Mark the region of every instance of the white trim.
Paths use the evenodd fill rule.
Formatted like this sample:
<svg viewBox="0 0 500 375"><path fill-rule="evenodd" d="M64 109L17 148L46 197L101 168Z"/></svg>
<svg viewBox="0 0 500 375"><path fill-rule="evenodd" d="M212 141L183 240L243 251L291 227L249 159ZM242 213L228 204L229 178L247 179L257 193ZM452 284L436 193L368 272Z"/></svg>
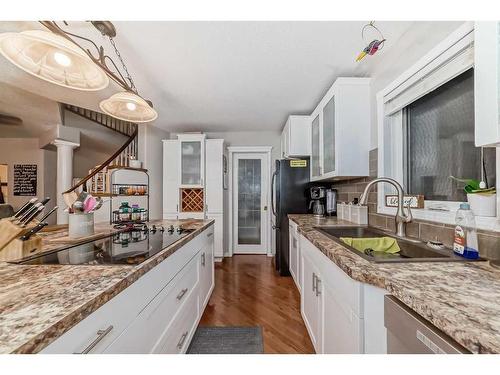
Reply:
<svg viewBox="0 0 500 375"><path fill-rule="evenodd" d="M233 155L236 153L265 153L267 158L268 170L268 188L266 202L267 200L267 208L266 223L264 223L266 230L266 242L267 256L273 256L271 242L271 211L270 206L271 186L272 170L271 159L272 146L228 146L228 159L229 165L228 178L229 184L228 188L229 200L229 225L228 232L229 236L228 245L228 251L227 256L232 257L234 252L233 233Z"/></svg>
<svg viewBox="0 0 500 375"><path fill-rule="evenodd" d="M385 171L385 162L384 157L387 146L384 141L385 121L389 117L385 112L385 104L387 97L396 92L402 92L406 89L421 76L426 76L432 66L442 66L442 59L444 55L449 59L450 51L454 51L459 54L464 48L454 48L458 43L463 44L470 40L474 30L474 22L466 22L456 30L381 91L376 94L377 110L378 154L378 177L386 176L389 171ZM425 201L425 207L433 204L444 203L450 211L439 211L427 209L412 209L413 217L416 219L448 224L455 224L455 212L459 202L449 202ZM496 231L500 231L500 222L497 211L497 218L476 217L476 222L479 229ZM403 184L402 159L403 155L400 145L395 145L398 150L391 150L393 162L397 163L398 170L392 173L393 177ZM385 207L385 189L381 186L377 191L377 214L395 215L395 208ZM500 153L497 149L497 170L499 170ZM398 140L403 137L399 133L395 136ZM401 156L401 161L397 160L395 153ZM497 179L497 191L500 185L500 179Z"/></svg>

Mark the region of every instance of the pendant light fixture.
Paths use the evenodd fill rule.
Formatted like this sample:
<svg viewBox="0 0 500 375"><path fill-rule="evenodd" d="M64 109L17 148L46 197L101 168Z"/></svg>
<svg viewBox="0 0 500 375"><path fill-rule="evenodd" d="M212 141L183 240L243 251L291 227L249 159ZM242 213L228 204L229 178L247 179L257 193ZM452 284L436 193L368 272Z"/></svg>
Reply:
<svg viewBox="0 0 500 375"><path fill-rule="evenodd" d="M0 34L0 53L12 63L26 72L43 80L68 88L85 91L96 91L101 90L108 86L109 80L105 72L92 61L83 50L66 39L49 31L39 30L32 30L18 33L6 33Z"/></svg>
<svg viewBox="0 0 500 375"><path fill-rule="evenodd" d="M105 37L108 37L116 55L122 66L124 75L110 56L106 54L103 47L99 46L90 39L65 31L55 21L39 21L50 31L38 30L0 34L0 53L14 64L30 74L52 83L72 89L91 91L96 91L106 88L109 84L109 77L118 84L124 91L113 94L110 98L103 100L99 105L102 111L111 116L122 120L137 123L142 123L154 121L158 116L151 103L140 96L131 76L114 41L116 30L113 24L108 21L91 21L92 25ZM95 56L89 49L77 43L74 38L84 41L94 47L97 52Z"/></svg>
<svg viewBox="0 0 500 375"><path fill-rule="evenodd" d="M137 123L151 122L157 118L158 116L155 110L141 97L130 91L123 91L125 92L120 92L113 95L109 98L101 101L99 105L101 110L105 113L121 120Z"/></svg>

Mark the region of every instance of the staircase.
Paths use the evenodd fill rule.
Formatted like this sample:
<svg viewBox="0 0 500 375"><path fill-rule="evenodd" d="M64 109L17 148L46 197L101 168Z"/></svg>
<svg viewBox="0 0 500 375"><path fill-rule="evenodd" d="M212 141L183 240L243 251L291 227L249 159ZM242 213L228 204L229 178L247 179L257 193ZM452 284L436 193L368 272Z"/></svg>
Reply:
<svg viewBox="0 0 500 375"><path fill-rule="evenodd" d="M111 194L109 180L109 173L111 169L131 169L130 164L130 159L137 159L138 147L138 124L117 119L102 113L68 104L62 104L64 109L127 137L126 142L109 158L101 164L90 170L88 175L80 180L63 194L84 190L95 195L106 195Z"/></svg>

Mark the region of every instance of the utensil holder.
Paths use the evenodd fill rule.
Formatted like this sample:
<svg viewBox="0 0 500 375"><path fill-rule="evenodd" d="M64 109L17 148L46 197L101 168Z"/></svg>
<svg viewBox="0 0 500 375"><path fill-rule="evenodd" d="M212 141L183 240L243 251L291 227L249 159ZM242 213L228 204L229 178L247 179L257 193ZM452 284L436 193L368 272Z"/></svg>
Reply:
<svg viewBox="0 0 500 375"><path fill-rule="evenodd" d="M68 238L79 238L94 235L94 213L74 213L69 215L68 228Z"/></svg>

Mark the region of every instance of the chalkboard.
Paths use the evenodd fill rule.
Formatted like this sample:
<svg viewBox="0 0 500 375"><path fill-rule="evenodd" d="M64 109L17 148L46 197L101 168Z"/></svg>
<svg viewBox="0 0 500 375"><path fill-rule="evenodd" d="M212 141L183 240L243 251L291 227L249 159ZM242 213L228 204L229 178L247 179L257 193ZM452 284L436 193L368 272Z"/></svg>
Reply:
<svg viewBox="0 0 500 375"><path fill-rule="evenodd" d="M13 196L37 196L37 164L15 164L14 167L13 192Z"/></svg>

